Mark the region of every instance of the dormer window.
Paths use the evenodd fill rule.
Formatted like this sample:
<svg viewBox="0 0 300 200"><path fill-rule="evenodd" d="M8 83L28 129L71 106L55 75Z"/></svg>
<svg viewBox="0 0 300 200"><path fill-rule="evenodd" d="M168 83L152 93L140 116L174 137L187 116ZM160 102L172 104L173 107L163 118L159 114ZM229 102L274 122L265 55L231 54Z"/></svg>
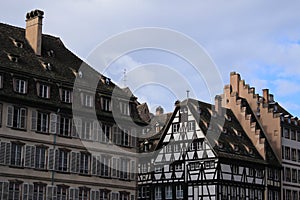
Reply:
<svg viewBox="0 0 300 200"><path fill-rule="evenodd" d="M222 130L223 133L227 133L227 128L223 128L223 132Z"/></svg>
<svg viewBox="0 0 300 200"><path fill-rule="evenodd" d="M50 57L54 57L54 55L55 55L53 50L49 50L48 52L47 50L47 55Z"/></svg>
<svg viewBox="0 0 300 200"><path fill-rule="evenodd" d="M230 123L232 120L231 116L227 115L227 119Z"/></svg>
<svg viewBox="0 0 300 200"><path fill-rule="evenodd" d="M104 111L111 111L112 107L111 109L112 106L111 99L107 97L101 97L101 109Z"/></svg>
<svg viewBox="0 0 300 200"><path fill-rule="evenodd" d="M14 62L18 62L19 58L19 56L11 54L8 54L8 57L10 61Z"/></svg>
<svg viewBox="0 0 300 200"><path fill-rule="evenodd" d="M61 101L65 103L72 103L72 91L69 89L60 89L61 95Z"/></svg>
<svg viewBox="0 0 300 200"><path fill-rule="evenodd" d="M121 114L129 116L130 114L129 104L124 102L120 102L120 110Z"/></svg>
<svg viewBox="0 0 300 200"><path fill-rule="evenodd" d="M49 99L50 97L50 86L43 83L38 83L37 87L38 91L38 95L39 97Z"/></svg>
<svg viewBox="0 0 300 200"><path fill-rule="evenodd" d="M88 107L93 107L94 103L94 99L92 95L84 93L82 93L82 105Z"/></svg>
<svg viewBox="0 0 300 200"><path fill-rule="evenodd" d="M42 64L44 68L44 69L49 71L53 70L53 65L51 63L43 62Z"/></svg>
<svg viewBox="0 0 300 200"><path fill-rule="evenodd" d="M27 81L21 79L17 79L17 78L13 80L14 82L13 81L14 87L14 91L21 94L26 94L27 92Z"/></svg>
<svg viewBox="0 0 300 200"><path fill-rule="evenodd" d="M234 151L237 151L235 152L239 151L239 146L238 145L234 145Z"/></svg>
<svg viewBox="0 0 300 200"><path fill-rule="evenodd" d="M106 77L105 82L108 86L109 85L111 81L109 80L111 79L107 78Z"/></svg>
<svg viewBox="0 0 300 200"><path fill-rule="evenodd" d="M15 47L22 48L23 48L24 43L22 41L12 38L10 38L12 41Z"/></svg>

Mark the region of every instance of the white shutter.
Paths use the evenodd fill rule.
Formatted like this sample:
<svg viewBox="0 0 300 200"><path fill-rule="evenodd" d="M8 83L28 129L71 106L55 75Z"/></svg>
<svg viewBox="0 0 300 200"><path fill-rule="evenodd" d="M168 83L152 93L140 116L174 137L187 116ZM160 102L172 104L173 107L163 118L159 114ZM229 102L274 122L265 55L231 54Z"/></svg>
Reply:
<svg viewBox="0 0 300 200"><path fill-rule="evenodd" d="M27 145L25 147L25 163L24 165L25 167L29 167L34 168L35 166L35 146L31 146Z"/></svg>
<svg viewBox="0 0 300 200"><path fill-rule="evenodd" d="M73 188L69 188L69 200L75 200L75 189Z"/></svg>
<svg viewBox="0 0 300 200"><path fill-rule="evenodd" d="M97 175L97 161L96 156L92 156L92 164L91 167L92 165L91 169L92 167L91 171L92 176L93 175Z"/></svg>
<svg viewBox="0 0 300 200"><path fill-rule="evenodd" d="M48 162L48 169L50 170L54 170L55 160L55 149L49 149Z"/></svg>
<svg viewBox="0 0 300 200"><path fill-rule="evenodd" d="M31 125L31 129L34 131L38 130L37 129L37 111L33 110L32 110Z"/></svg>
<svg viewBox="0 0 300 200"><path fill-rule="evenodd" d="M93 138L92 136L93 141L96 141L94 142L98 141L98 131L99 123L96 119L93 123Z"/></svg>
<svg viewBox="0 0 300 200"><path fill-rule="evenodd" d="M27 124L26 119L26 113L27 113L25 108L21 108L20 111L20 118L21 116L20 121L21 121L20 124L20 128L25 129L26 129L26 122Z"/></svg>
<svg viewBox="0 0 300 200"><path fill-rule="evenodd" d="M71 162L70 160L71 164L70 162L71 167L70 165L71 170L69 170L73 173L77 173L79 172L79 168L80 160L79 161L80 157L80 153L76 152L71 152Z"/></svg>
<svg viewBox="0 0 300 200"><path fill-rule="evenodd" d="M6 165L10 165L11 155L11 143L6 143L6 148L5 152L6 150L5 157L5 163Z"/></svg>
<svg viewBox="0 0 300 200"><path fill-rule="evenodd" d="M79 118L74 118L73 121L73 126L72 135L73 137L77 137L77 139L80 135L81 137L82 127L82 120Z"/></svg>
<svg viewBox="0 0 300 200"><path fill-rule="evenodd" d="M5 164L6 149L6 142L1 142L0 145L0 164Z"/></svg>
<svg viewBox="0 0 300 200"><path fill-rule="evenodd" d="M3 182L2 198L1 200L3 199L4 200L8 200L9 187L9 183L7 182Z"/></svg>
<svg viewBox="0 0 300 200"><path fill-rule="evenodd" d="M12 127L13 125L13 110L14 110L13 106L8 106L7 109L7 125L8 127Z"/></svg>
<svg viewBox="0 0 300 200"><path fill-rule="evenodd" d="M57 129L57 115L53 113L51 113L50 116L50 133L55 134Z"/></svg>

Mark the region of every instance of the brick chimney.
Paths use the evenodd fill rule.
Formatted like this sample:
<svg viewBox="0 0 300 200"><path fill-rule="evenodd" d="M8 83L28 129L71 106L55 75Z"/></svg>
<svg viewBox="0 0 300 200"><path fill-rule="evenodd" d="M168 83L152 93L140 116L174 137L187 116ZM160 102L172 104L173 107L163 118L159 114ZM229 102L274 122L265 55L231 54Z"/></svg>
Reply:
<svg viewBox="0 0 300 200"><path fill-rule="evenodd" d="M40 56L41 55L42 39L42 21L44 13L43 11L39 10L33 10L35 11L28 12L26 15L26 27L25 36L27 40L31 46L34 51L36 55Z"/></svg>
<svg viewBox="0 0 300 200"><path fill-rule="evenodd" d="M263 93L264 103L268 104L269 102L269 90L267 89L263 89Z"/></svg>
<svg viewBox="0 0 300 200"><path fill-rule="evenodd" d="M239 83L241 79L240 74L239 74L235 72L231 72L230 75L230 79L231 93L235 93L239 94Z"/></svg>
<svg viewBox="0 0 300 200"><path fill-rule="evenodd" d="M220 95L216 95L215 98L215 111L216 111L218 115L222 115L222 97Z"/></svg>

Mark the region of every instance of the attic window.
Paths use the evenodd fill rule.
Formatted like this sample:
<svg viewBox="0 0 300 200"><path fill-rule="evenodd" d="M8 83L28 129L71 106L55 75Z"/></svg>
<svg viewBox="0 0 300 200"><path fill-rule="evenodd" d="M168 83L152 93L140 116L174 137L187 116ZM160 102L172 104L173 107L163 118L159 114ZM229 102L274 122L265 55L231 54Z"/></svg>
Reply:
<svg viewBox="0 0 300 200"><path fill-rule="evenodd" d="M217 145L219 149L223 149L224 148L223 143L219 142L217 142Z"/></svg>
<svg viewBox="0 0 300 200"><path fill-rule="evenodd" d="M54 57L54 55L55 55L53 50L49 50L48 52L47 50L47 55L50 57Z"/></svg>
<svg viewBox="0 0 300 200"><path fill-rule="evenodd" d="M23 48L23 42L22 41L11 38L13 42L14 45L19 48Z"/></svg>
<svg viewBox="0 0 300 200"><path fill-rule="evenodd" d="M234 151L237 151L235 152L239 151L239 146L238 145L234 145Z"/></svg>
<svg viewBox="0 0 300 200"><path fill-rule="evenodd" d="M81 79L83 76L83 75L82 71L78 71L78 75Z"/></svg>
<svg viewBox="0 0 300 200"><path fill-rule="evenodd" d="M53 69L53 65L51 63L43 62L42 64L45 69L45 70L52 71Z"/></svg>
<svg viewBox="0 0 300 200"><path fill-rule="evenodd" d="M8 54L8 57L10 61L15 62L17 63L19 59L19 56L11 54Z"/></svg>
<svg viewBox="0 0 300 200"><path fill-rule="evenodd" d="M105 82L108 86L110 84L110 80L111 79L107 78L106 77Z"/></svg>
<svg viewBox="0 0 300 200"><path fill-rule="evenodd" d="M227 119L229 122L233 120L232 119L231 116L227 115L226 114L227 118Z"/></svg>
<svg viewBox="0 0 300 200"><path fill-rule="evenodd" d="M223 133L227 133L227 128L223 128L223 132L222 130Z"/></svg>

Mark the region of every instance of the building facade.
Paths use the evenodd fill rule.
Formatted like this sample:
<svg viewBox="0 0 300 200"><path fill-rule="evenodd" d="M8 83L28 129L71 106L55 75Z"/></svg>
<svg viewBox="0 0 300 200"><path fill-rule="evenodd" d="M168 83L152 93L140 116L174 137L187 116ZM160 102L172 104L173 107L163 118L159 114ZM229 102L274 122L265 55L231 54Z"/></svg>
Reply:
<svg viewBox="0 0 300 200"><path fill-rule="evenodd" d="M224 92L224 97L223 105L239 113L234 103L235 99L241 99L248 104L248 112L252 114L252 118L256 123L266 139L276 154L276 156L281 163L283 172L282 181L281 199L292 200L300 199L299 187L300 189L300 168L299 164L300 160L300 155L299 144L300 138L299 120L283 108L279 103L274 100L274 96L270 94L268 89L264 89L262 95L256 94L255 92L255 88L248 86L238 73L233 72L230 76L230 85L226 86ZM229 96L236 96L233 98Z"/></svg>
<svg viewBox="0 0 300 200"><path fill-rule="evenodd" d="M140 151L151 149L151 152L145 152L145 157L141 156L138 167L138 184L139 188L138 195L138 199L205 199L209 200L226 199L279 199L280 195L281 175L281 167L272 150L263 145L258 149L253 143L232 111L221 107L221 99L217 97L215 106L191 99L186 100L182 103L177 102L174 112L161 132L161 137L155 137L142 141ZM266 148L267 154L261 154L261 148ZM274 176L268 176L271 170ZM144 148L151 144L151 148Z"/></svg>
<svg viewBox="0 0 300 200"><path fill-rule="evenodd" d="M80 70L82 65L87 65L65 47L59 38L48 35L42 34L42 27L43 11L36 10L26 14L26 29L0 23L0 165L0 199L6 200L57 199L62 200L66 199L73 200L77 199L130 200L136 199L137 184L136 179L136 134L139 130L132 128L127 122L133 121L138 124L144 124L138 114L136 97L116 86L109 78L97 73L92 69L85 71ZM94 92L89 87L88 82L83 82L74 87L75 79L89 76L90 72L96 74L99 82ZM116 117L123 123L116 124ZM112 95L113 91L117 91L114 99ZM118 116L113 116L113 108Z"/></svg>

